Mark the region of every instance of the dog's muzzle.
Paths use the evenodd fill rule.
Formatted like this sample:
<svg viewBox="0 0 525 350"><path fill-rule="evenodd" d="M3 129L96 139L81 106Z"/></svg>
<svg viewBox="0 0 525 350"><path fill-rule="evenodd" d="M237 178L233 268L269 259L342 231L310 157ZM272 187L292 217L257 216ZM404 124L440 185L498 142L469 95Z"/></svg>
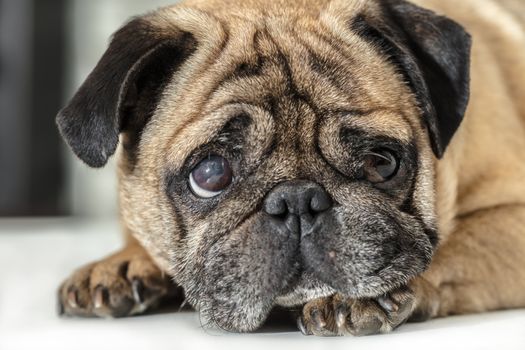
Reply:
<svg viewBox="0 0 525 350"><path fill-rule="evenodd" d="M273 188L266 198L263 205L263 211L269 215L276 225L285 227L290 234L296 235L303 237L311 233L315 228L321 214L332 207L332 200L327 192L319 185L313 182L302 180L296 180L282 183Z"/></svg>

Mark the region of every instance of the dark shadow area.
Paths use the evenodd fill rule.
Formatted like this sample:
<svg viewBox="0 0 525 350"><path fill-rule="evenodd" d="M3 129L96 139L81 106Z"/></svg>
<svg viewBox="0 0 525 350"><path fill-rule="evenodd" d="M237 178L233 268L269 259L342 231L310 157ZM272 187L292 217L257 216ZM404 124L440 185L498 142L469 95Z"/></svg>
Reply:
<svg viewBox="0 0 525 350"><path fill-rule="evenodd" d="M275 307L270 314L262 328L261 328L254 333L279 333L298 332L297 322L297 318L300 314L299 310L285 308L279 307Z"/></svg>
<svg viewBox="0 0 525 350"><path fill-rule="evenodd" d="M54 118L62 103L66 35L65 30L66 0L0 0L0 205L0 216L52 216L65 214L60 202L64 172L64 166L61 154L61 141L55 125Z"/></svg>

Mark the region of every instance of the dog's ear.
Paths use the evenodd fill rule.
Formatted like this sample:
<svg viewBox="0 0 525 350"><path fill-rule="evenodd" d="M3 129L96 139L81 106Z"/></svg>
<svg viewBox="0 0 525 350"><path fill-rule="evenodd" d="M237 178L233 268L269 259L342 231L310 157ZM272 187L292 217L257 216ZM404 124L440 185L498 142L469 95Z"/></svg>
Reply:
<svg viewBox="0 0 525 350"><path fill-rule="evenodd" d="M175 27L161 27L156 24L154 15L147 15L133 19L115 33L108 48L94 69L66 107L57 114L57 123L61 133L75 154L91 167L101 167L105 165L109 157L114 154L119 140L119 133L128 125L137 125L137 121L127 120L134 104L138 103L142 89L156 90L169 79L177 68L193 51L196 45L194 38L191 34L182 31Z"/></svg>
<svg viewBox="0 0 525 350"><path fill-rule="evenodd" d="M363 16L358 16L353 23L354 29L375 43L385 54L388 59L398 66L417 98L431 138L431 145L436 156L440 159L462 121L469 101L470 60L471 38L461 25L450 19L402 0L380 0L382 11L381 20L369 20Z"/></svg>

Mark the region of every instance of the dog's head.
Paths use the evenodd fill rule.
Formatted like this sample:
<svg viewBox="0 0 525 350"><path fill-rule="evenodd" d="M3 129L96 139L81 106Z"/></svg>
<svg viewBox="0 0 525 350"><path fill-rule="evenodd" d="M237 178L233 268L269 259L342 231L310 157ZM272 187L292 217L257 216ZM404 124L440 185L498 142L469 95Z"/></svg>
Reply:
<svg viewBox="0 0 525 350"><path fill-rule="evenodd" d="M441 157L462 119L468 99L469 37L457 23L401 0L306 2L230 1L223 0L166 8L131 21L116 33L106 53L58 119L59 128L74 152L90 166L102 167L116 149L120 137L120 189L123 220L162 268L170 272L186 291L188 300L222 328L244 331L259 327L274 304L295 305L336 291L352 297L375 297L403 284L426 269L438 242L434 204L434 159Z"/></svg>

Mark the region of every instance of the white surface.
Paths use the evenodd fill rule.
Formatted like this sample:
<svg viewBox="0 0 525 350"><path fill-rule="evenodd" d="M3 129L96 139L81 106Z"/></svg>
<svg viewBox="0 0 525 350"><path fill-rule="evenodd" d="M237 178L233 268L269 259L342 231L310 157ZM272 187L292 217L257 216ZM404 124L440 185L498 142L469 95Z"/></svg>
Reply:
<svg viewBox="0 0 525 350"><path fill-rule="evenodd" d="M114 320L90 319L62 319L55 315L55 294L57 286L72 270L80 265L101 257L119 247L120 241L117 223L86 223L68 220L10 221L0 220L0 350L23 349L73 349L156 349L248 349L309 349L416 349L421 350L442 349L525 349L525 309L474 316L455 317L418 324L405 325L392 334L357 338L324 338L304 337L298 332L275 328L254 334L229 334L201 329L198 317L195 312L169 313Z"/></svg>

